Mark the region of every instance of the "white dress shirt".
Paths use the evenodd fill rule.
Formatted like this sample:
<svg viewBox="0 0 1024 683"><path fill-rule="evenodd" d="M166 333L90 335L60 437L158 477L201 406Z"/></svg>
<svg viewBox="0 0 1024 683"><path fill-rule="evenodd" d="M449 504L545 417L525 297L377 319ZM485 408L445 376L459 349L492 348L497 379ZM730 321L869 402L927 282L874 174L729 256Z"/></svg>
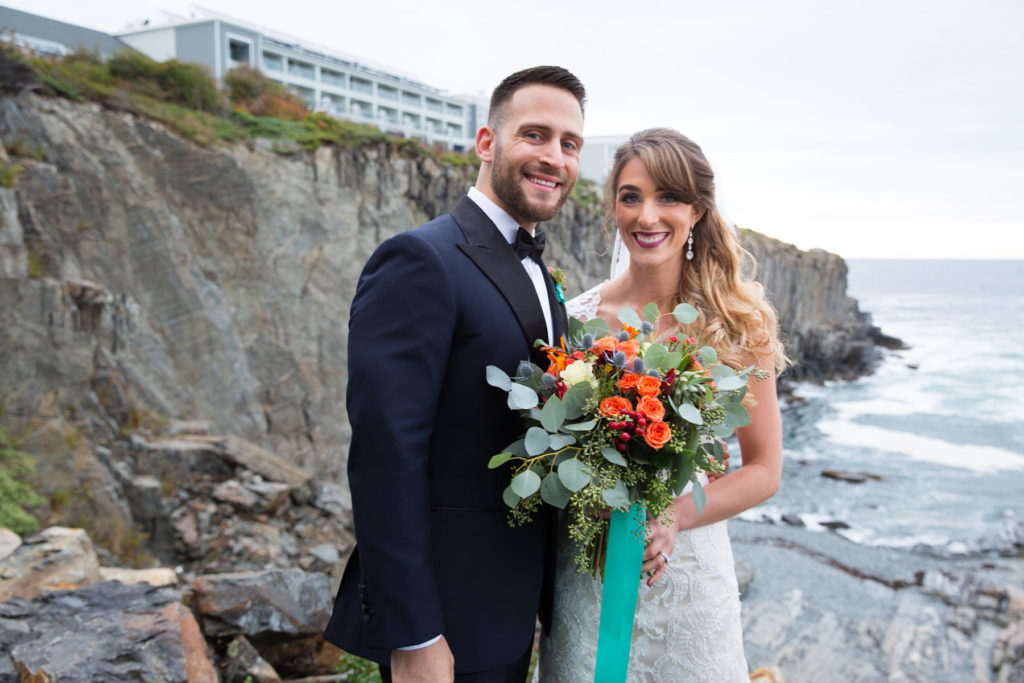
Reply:
<svg viewBox="0 0 1024 683"><path fill-rule="evenodd" d="M515 243L517 234L520 227L513 218L474 186L468 192L468 197L478 205L495 225L510 245ZM548 343L554 345L553 329L550 302L543 272L539 264L528 257L521 261L534 286L546 321ZM420 649L431 645L440 640L441 634L419 645L397 648L404 651Z"/></svg>

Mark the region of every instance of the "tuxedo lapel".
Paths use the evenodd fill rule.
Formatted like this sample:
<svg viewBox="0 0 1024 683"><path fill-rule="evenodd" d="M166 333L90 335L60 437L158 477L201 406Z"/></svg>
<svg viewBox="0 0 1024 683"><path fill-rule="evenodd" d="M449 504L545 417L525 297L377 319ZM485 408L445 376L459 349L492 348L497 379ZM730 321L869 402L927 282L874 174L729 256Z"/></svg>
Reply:
<svg viewBox="0 0 1024 683"><path fill-rule="evenodd" d="M468 241L457 245L491 281L501 293L513 311L526 337L535 360L543 358L533 347L534 340L547 338L547 325L533 283L515 252L494 224L477 204L464 195L450 214L460 226Z"/></svg>
<svg viewBox="0 0 1024 683"><path fill-rule="evenodd" d="M558 301L554 287L554 281L542 259L539 264L543 273L549 301L552 319L552 326L554 338L554 346L559 347L563 336L568 334L568 325L567 312L564 304Z"/></svg>

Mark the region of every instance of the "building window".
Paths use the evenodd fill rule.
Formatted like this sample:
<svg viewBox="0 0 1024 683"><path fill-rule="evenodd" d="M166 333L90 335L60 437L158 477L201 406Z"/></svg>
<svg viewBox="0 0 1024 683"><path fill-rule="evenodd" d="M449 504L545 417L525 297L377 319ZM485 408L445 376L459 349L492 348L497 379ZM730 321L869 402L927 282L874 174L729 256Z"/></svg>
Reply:
<svg viewBox="0 0 1024 683"><path fill-rule="evenodd" d="M346 113L345 106L345 98L341 96L324 93L321 96L321 109L335 115L343 115Z"/></svg>
<svg viewBox="0 0 1024 683"><path fill-rule="evenodd" d="M360 92L373 95L373 86L371 81L366 80L352 76L350 79L350 89L354 91Z"/></svg>
<svg viewBox="0 0 1024 683"><path fill-rule="evenodd" d="M294 85L289 85L289 88L303 99L308 108L315 108L315 92L313 89Z"/></svg>
<svg viewBox="0 0 1024 683"><path fill-rule="evenodd" d="M378 98L397 102L399 98L397 89L391 87L378 84Z"/></svg>
<svg viewBox="0 0 1024 683"><path fill-rule="evenodd" d="M295 60L289 58L288 63L288 74L311 80L315 80L315 70L313 65Z"/></svg>
<svg viewBox="0 0 1024 683"><path fill-rule="evenodd" d="M448 126L448 131L451 136L455 138L462 138L462 126L458 125L450 124Z"/></svg>
<svg viewBox="0 0 1024 683"><path fill-rule="evenodd" d="M269 71L283 72L283 59L281 56L272 53L264 52L263 55L263 64L265 69Z"/></svg>
<svg viewBox="0 0 1024 683"><path fill-rule="evenodd" d="M409 126L412 130L417 131L422 130L421 117L417 114L407 113L403 113L403 125Z"/></svg>
<svg viewBox="0 0 1024 683"><path fill-rule="evenodd" d="M369 103L356 100L350 100L350 114L353 118L372 119L372 107Z"/></svg>
<svg viewBox="0 0 1024 683"><path fill-rule="evenodd" d="M421 99L419 95L414 93L403 91L402 96L402 101L405 106L416 107L421 107Z"/></svg>
<svg viewBox="0 0 1024 683"><path fill-rule="evenodd" d="M461 106L448 103L447 106L447 114L450 116L459 117L461 118L463 114L463 111Z"/></svg>
<svg viewBox="0 0 1024 683"><path fill-rule="evenodd" d="M344 88L346 84L344 74L321 68L321 81L325 83L339 87Z"/></svg>
<svg viewBox="0 0 1024 683"><path fill-rule="evenodd" d="M378 120L384 121L390 124L399 124L398 111L391 108L380 106L378 109Z"/></svg>
<svg viewBox="0 0 1024 683"><path fill-rule="evenodd" d="M444 133L444 128L442 123L440 120L430 119L426 119L426 126L428 131L436 134L443 135Z"/></svg>
<svg viewBox="0 0 1024 683"><path fill-rule="evenodd" d="M443 112L443 105L440 101L428 98L426 98L426 108L430 111L439 112Z"/></svg>
<svg viewBox="0 0 1024 683"><path fill-rule="evenodd" d="M240 40L233 38L229 38L229 58L233 67L242 64L250 64L250 54L251 44L247 41Z"/></svg>

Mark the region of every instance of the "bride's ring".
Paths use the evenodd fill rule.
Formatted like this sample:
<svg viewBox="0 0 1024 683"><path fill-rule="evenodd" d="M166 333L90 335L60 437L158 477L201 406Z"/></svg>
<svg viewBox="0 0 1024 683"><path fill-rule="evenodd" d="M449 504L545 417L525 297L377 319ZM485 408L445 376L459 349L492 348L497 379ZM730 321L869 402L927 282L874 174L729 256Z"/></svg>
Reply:
<svg viewBox="0 0 1024 683"><path fill-rule="evenodd" d="M658 554L662 556L665 559L666 565L669 563L669 557L663 552L658 550Z"/></svg>

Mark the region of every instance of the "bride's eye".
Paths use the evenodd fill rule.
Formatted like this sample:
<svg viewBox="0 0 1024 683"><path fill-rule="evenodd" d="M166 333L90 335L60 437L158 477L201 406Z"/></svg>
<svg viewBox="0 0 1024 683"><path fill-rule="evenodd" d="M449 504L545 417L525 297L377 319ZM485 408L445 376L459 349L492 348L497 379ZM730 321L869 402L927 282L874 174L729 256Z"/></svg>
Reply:
<svg viewBox="0 0 1024 683"><path fill-rule="evenodd" d="M638 199L637 195L632 193L628 193L621 196L619 201L628 204L635 203Z"/></svg>

